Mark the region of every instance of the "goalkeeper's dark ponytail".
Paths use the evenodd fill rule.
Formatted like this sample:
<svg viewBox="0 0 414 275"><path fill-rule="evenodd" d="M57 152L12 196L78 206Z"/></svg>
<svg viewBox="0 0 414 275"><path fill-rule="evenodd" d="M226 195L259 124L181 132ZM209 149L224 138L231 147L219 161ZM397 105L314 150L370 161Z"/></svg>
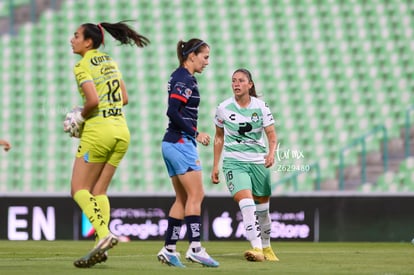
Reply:
<svg viewBox="0 0 414 275"><path fill-rule="evenodd" d="M84 29L84 39L91 39L93 44L93 48L96 49L105 43L105 30L114 38L119 41L123 44L135 45L142 48L146 46L151 42L148 38L138 33L125 23L126 21L122 21L117 23L111 23L103 22L98 24L86 23L81 25Z"/></svg>

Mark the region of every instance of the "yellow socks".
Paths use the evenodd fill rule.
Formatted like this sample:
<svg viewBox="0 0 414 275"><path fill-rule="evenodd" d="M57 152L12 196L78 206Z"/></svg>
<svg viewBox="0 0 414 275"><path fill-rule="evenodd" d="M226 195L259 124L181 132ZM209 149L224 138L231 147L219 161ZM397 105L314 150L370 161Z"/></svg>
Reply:
<svg viewBox="0 0 414 275"><path fill-rule="evenodd" d="M107 226L109 225L110 215L110 204L107 195L103 194L104 195L96 195L95 198L100 208L103 219ZM101 239L97 238L96 238L96 244Z"/></svg>
<svg viewBox="0 0 414 275"><path fill-rule="evenodd" d="M94 196L87 190L80 190L75 193L73 197L75 201L79 206L82 210L93 226L94 227L99 239L106 237L110 233L108 228L109 214L106 219L102 211L100 204ZM109 201L107 207L103 202L104 208L109 209Z"/></svg>
<svg viewBox="0 0 414 275"><path fill-rule="evenodd" d="M110 215L110 204L107 195L96 195L95 197L96 201L100 207L101 213L106 224L109 225Z"/></svg>

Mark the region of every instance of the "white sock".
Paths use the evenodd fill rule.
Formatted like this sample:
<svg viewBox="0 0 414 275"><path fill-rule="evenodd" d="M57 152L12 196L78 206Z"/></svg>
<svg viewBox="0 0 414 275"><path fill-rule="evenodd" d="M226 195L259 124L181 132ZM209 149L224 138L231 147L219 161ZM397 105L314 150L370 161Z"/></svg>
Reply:
<svg viewBox="0 0 414 275"><path fill-rule="evenodd" d="M170 244L168 245L165 246L165 247L168 251L175 252L176 250L176 245Z"/></svg>
<svg viewBox="0 0 414 275"><path fill-rule="evenodd" d="M256 216L255 214L256 210L256 206L253 199L243 199L239 201L239 206L242 214L244 227L246 232L246 239L249 240L253 248L262 248L262 244L260 236L260 229L256 223Z"/></svg>
<svg viewBox="0 0 414 275"><path fill-rule="evenodd" d="M194 241L190 243L190 248L191 248L193 252L199 252L201 249L201 242L196 242Z"/></svg>
<svg viewBox="0 0 414 275"><path fill-rule="evenodd" d="M168 244L164 247L169 251L175 252L176 248L177 250L177 245L173 244Z"/></svg>
<svg viewBox="0 0 414 275"><path fill-rule="evenodd" d="M269 213L269 202L265 203L256 205L256 213L261 231L261 235L262 245L264 247L269 247L270 245L271 224L271 219Z"/></svg>

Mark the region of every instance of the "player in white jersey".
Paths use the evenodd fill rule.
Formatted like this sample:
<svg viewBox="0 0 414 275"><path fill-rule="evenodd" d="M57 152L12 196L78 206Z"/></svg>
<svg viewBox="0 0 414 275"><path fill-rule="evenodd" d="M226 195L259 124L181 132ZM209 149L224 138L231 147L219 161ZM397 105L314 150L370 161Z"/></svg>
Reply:
<svg viewBox="0 0 414 275"><path fill-rule="evenodd" d="M223 170L228 188L233 198L239 205L242 215L247 238L250 242L252 247L243 254L248 261L279 261L271 248L270 241L271 221L269 213L269 204L271 193L270 167L274 164L274 158L277 140L272 113L265 102L257 98L254 83L250 72L245 69L238 69L232 75L232 87L234 96L222 102L216 110L215 120L216 130L214 142L214 162L211 176L213 184L219 183L219 161L223 155ZM269 148L267 148L264 138L264 133L267 138Z"/></svg>

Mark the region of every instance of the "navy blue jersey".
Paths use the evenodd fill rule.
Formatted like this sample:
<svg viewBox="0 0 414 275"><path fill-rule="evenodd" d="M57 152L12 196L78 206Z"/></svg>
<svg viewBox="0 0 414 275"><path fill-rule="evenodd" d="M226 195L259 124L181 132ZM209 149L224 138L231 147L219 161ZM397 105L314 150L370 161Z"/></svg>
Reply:
<svg viewBox="0 0 414 275"><path fill-rule="evenodd" d="M180 142L184 134L195 138L197 131L198 108L200 101L200 96L196 78L192 75L189 72L186 68L178 67L171 75L168 85L168 104L167 115L169 119L168 127L163 139L163 141L172 142Z"/></svg>

